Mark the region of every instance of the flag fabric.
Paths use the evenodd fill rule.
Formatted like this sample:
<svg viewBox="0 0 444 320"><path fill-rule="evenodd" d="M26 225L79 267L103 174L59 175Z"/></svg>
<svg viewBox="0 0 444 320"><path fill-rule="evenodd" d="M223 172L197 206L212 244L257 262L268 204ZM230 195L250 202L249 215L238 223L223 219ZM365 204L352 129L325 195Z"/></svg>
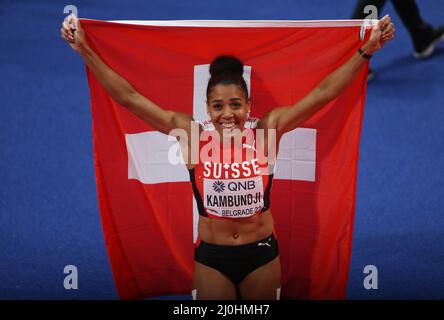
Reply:
<svg viewBox="0 0 444 320"><path fill-rule="evenodd" d="M141 93L165 109L186 112L200 119L206 115L205 92L209 64L218 54L234 55L243 61L251 95L252 115L259 118L273 108L293 104L309 92L325 77L349 59L363 43L362 21L166 21L162 22L144 21L109 22L81 19L89 44L110 67L126 79ZM99 207L106 246L120 299L131 299L164 295L191 294L194 247L196 235L197 215L187 171L183 165L168 163L167 155L174 143L112 100L87 67L93 122L94 157ZM366 65L345 91L297 129L285 135L281 143L271 195L271 211L275 221L282 266L282 280L281 299L344 299L345 295L352 245L359 143L365 97L367 69Z"/></svg>

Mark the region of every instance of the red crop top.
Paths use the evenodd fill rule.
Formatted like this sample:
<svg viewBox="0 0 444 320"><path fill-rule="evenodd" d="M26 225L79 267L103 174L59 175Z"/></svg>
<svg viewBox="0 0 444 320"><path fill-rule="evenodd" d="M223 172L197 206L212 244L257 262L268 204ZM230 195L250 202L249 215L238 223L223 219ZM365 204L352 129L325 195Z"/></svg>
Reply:
<svg viewBox="0 0 444 320"><path fill-rule="evenodd" d="M256 131L257 119L248 119L246 123L242 141L228 147L208 137L216 132L210 121L202 123L205 138L201 139L199 151L200 155L199 162L194 168L189 170L190 178L198 208L199 214L206 217L215 218L246 218L265 211L269 209L270 203L269 197L273 178L273 166L269 166L264 156L259 155L259 147L256 141Z"/></svg>

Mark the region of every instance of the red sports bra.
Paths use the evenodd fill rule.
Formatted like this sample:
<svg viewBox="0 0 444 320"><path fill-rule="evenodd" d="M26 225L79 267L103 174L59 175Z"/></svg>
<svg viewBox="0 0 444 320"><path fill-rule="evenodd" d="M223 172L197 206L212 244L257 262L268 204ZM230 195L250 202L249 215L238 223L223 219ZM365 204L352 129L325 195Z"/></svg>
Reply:
<svg viewBox="0 0 444 320"><path fill-rule="evenodd" d="M247 119L242 139L233 145L225 146L220 142L211 138L212 134L217 133L210 121L202 122L204 138L201 139L199 151L200 155L198 164L193 169L189 169L190 178L192 185L195 199L197 203L199 214L206 217L215 218L246 218L265 211L269 209L270 203L269 199L272 182L274 166L269 166L263 154L258 154L261 150L256 138L256 131L257 119Z"/></svg>

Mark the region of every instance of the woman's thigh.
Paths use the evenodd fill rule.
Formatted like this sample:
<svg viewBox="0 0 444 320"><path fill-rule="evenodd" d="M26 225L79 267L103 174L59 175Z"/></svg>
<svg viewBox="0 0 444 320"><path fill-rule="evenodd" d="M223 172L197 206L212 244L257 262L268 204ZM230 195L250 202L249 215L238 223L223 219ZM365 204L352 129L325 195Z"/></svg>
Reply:
<svg viewBox="0 0 444 320"><path fill-rule="evenodd" d="M217 270L195 261L195 265L193 277L193 290L196 290L196 300L212 300L216 299L229 300L234 300L237 298L236 293L236 287L229 278Z"/></svg>
<svg viewBox="0 0 444 320"><path fill-rule="evenodd" d="M240 292L242 299L251 300L274 300L278 299L278 290L281 286L281 271L280 258L279 256L271 261L248 274L239 286Z"/></svg>

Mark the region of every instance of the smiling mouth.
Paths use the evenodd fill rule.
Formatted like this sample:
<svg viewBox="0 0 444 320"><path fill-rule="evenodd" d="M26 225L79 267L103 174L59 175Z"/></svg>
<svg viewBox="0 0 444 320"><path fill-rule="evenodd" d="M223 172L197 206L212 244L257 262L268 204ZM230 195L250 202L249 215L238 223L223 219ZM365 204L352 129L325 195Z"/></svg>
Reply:
<svg viewBox="0 0 444 320"><path fill-rule="evenodd" d="M223 123L221 122L220 124L223 129L233 130L234 129L237 127L238 127L239 122L235 122Z"/></svg>

